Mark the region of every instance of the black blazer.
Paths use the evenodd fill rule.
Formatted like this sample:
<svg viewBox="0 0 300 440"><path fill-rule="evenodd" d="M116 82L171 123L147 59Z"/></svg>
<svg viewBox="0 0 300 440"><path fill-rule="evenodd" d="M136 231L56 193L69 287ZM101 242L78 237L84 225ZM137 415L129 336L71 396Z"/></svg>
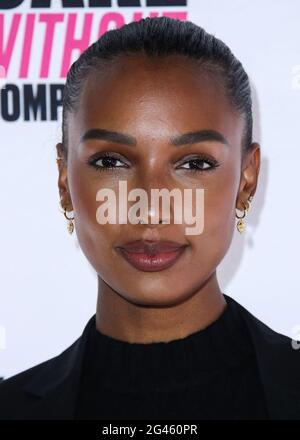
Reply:
<svg viewBox="0 0 300 440"><path fill-rule="evenodd" d="M0 383L0 420L18 419L43 420L74 419L74 414L84 351L86 345L88 332L91 325L95 325L95 315L93 315L86 325L82 334L75 342L59 355L11 377ZM244 319L250 332L255 349L261 379L264 391L270 419L300 420L300 349L293 348L292 339L273 330L259 320L235 300L224 294L226 301L235 303Z"/></svg>

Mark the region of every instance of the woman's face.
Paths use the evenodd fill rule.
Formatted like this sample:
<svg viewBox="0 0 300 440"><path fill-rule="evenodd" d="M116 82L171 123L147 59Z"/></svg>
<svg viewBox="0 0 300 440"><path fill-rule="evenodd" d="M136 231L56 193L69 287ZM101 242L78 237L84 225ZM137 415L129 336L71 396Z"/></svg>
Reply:
<svg viewBox="0 0 300 440"><path fill-rule="evenodd" d="M242 155L241 145L244 125L242 116L235 113L224 93L222 82L211 74L204 74L193 61L176 55L156 60L138 55L129 57L121 57L107 68L90 74L82 91L77 113L68 115L68 164L60 168L59 184L62 200L74 210L76 232L81 248L101 279L113 290L130 302L143 305L170 305L183 301L200 289L213 273L229 248L235 225L235 208L243 209L243 204L255 190L259 163L259 145L254 143L248 154ZM196 189L204 189L204 226L201 234L191 235L186 233L186 228L192 226L184 221L176 225L172 219L169 224L133 224L129 221L124 224L100 224L96 215L101 202L96 197L98 190L105 188L113 190L118 200L120 180L127 182L127 192L137 188L146 190L151 201L151 188L172 190L179 189L183 196L185 188L192 190L193 214L196 213ZM162 270L147 271L136 268L123 257L117 246L139 239L175 241L185 246L184 251L174 264ZM228 143L215 139L206 139L174 146L170 140L180 135L201 130L212 130L219 133ZM113 139L91 138L81 141L84 134L93 129L103 129L126 134L136 140L131 146ZM101 161L100 157L106 151L113 159ZM128 208L136 203L127 200ZM61 144L57 144L59 154Z"/></svg>

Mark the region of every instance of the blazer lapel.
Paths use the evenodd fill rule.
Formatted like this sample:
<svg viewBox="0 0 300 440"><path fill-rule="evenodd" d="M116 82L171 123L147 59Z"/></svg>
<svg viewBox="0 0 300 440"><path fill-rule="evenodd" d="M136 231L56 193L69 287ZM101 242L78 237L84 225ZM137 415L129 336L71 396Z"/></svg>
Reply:
<svg viewBox="0 0 300 440"><path fill-rule="evenodd" d="M30 418L33 414L35 419L74 419L76 406L77 397L79 389L79 383L85 349L87 342L89 331L92 325L95 325L95 315L93 315L86 325L82 334L74 343L58 356L46 362L37 375L22 387L25 392L35 396L35 401L26 408L22 408L22 418Z"/></svg>
<svg viewBox="0 0 300 440"><path fill-rule="evenodd" d="M264 388L270 419L300 420L300 350L292 347L292 338L274 331L253 315L239 303L232 298L224 294L227 302L232 302L237 306L249 329L256 354L262 384Z"/></svg>

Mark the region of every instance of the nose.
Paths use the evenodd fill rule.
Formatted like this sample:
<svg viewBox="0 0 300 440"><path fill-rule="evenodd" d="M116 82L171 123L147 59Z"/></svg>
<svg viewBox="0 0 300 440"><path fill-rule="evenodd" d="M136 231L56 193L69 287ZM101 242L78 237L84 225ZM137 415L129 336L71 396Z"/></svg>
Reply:
<svg viewBox="0 0 300 440"><path fill-rule="evenodd" d="M171 224L174 216L173 211L173 201L170 193L168 188L160 188L152 187L152 191L146 191L147 196L147 200L144 202L140 212L140 219L138 224L146 224L150 226L169 224Z"/></svg>
<svg viewBox="0 0 300 440"><path fill-rule="evenodd" d="M135 183L147 194L148 206L145 206L145 203L142 203L143 207L140 214L140 220L137 224L146 224L150 226L169 224L171 224L173 220L174 214L173 212L175 200L171 195L170 181L166 172L162 168L162 163L153 162L150 167L143 169L142 175L139 175L140 179Z"/></svg>
<svg viewBox="0 0 300 440"><path fill-rule="evenodd" d="M138 224L144 224L155 225L166 224L170 223L170 220L169 220L166 215L163 219L161 212L159 213L157 213L155 209L152 206L148 212L148 217L145 221L142 217Z"/></svg>

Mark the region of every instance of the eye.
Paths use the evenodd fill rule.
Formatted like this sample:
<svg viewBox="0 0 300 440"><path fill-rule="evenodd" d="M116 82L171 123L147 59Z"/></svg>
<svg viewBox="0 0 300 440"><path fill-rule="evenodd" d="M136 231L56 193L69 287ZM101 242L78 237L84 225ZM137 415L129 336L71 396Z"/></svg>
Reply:
<svg viewBox="0 0 300 440"><path fill-rule="evenodd" d="M127 168L128 166L121 160L119 156L113 153L105 152L100 155L98 154L94 159L93 157L88 160L88 164L89 164L100 171L110 170L114 170L118 168Z"/></svg>
<svg viewBox="0 0 300 440"><path fill-rule="evenodd" d="M197 157L190 158L188 161L184 162L183 163L179 168L187 169L188 170L193 172L202 171L206 171L211 170L219 165L215 159L204 157L197 156Z"/></svg>

